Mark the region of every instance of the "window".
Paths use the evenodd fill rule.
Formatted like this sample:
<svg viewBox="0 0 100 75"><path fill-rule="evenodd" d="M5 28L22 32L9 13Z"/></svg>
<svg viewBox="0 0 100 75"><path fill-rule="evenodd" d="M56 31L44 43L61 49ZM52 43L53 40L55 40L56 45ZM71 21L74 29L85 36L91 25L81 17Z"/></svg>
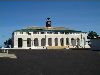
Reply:
<svg viewBox="0 0 100 75"><path fill-rule="evenodd" d="M41 32L41 34L44 34L44 32Z"/></svg>
<svg viewBox="0 0 100 75"><path fill-rule="evenodd" d="M22 47L23 45L23 39L22 38L18 38L18 47Z"/></svg>
<svg viewBox="0 0 100 75"><path fill-rule="evenodd" d="M64 34L64 32L60 32L60 34Z"/></svg>
<svg viewBox="0 0 100 75"><path fill-rule="evenodd" d="M64 38L61 38L60 40L61 46L64 46Z"/></svg>
<svg viewBox="0 0 100 75"><path fill-rule="evenodd" d="M69 38L66 38L66 45L69 45Z"/></svg>
<svg viewBox="0 0 100 75"><path fill-rule="evenodd" d="M58 46L58 38L55 38L55 46Z"/></svg>
<svg viewBox="0 0 100 75"><path fill-rule="evenodd" d="M27 47L31 47L31 39L29 38L27 38Z"/></svg>
<svg viewBox="0 0 100 75"><path fill-rule="evenodd" d="M29 35L31 35L31 33L27 32L25 32Z"/></svg>
<svg viewBox="0 0 100 75"><path fill-rule="evenodd" d="M81 39L77 38L77 45L80 46L80 40Z"/></svg>
<svg viewBox="0 0 100 75"><path fill-rule="evenodd" d="M23 34L23 32L20 32L20 34Z"/></svg>
<svg viewBox="0 0 100 75"><path fill-rule="evenodd" d="M39 34L39 32L34 31L33 34Z"/></svg>
<svg viewBox="0 0 100 75"><path fill-rule="evenodd" d="M52 46L52 38L48 38L48 45L51 46Z"/></svg>
<svg viewBox="0 0 100 75"><path fill-rule="evenodd" d="M54 34L58 34L58 32L54 32Z"/></svg>
<svg viewBox="0 0 100 75"><path fill-rule="evenodd" d="M73 46L77 45L76 44L76 41L73 37L71 40L72 47Z"/></svg>
<svg viewBox="0 0 100 75"><path fill-rule="evenodd" d="M43 38L41 40L41 46L45 46L46 44L46 40L47 39Z"/></svg>
<svg viewBox="0 0 100 75"><path fill-rule="evenodd" d="M52 32L47 32L47 34L52 34Z"/></svg>
<svg viewBox="0 0 100 75"><path fill-rule="evenodd" d="M34 41L34 46L38 46L39 45L38 38L35 38Z"/></svg>
<svg viewBox="0 0 100 75"><path fill-rule="evenodd" d="M68 34L68 32L65 32L65 34Z"/></svg>

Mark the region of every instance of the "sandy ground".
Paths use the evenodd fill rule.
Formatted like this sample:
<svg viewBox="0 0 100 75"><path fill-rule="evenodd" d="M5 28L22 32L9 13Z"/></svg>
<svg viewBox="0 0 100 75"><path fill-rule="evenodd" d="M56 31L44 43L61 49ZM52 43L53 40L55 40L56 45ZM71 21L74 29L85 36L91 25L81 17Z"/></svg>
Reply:
<svg viewBox="0 0 100 75"><path fill-rule="evenodd" d="M9 51L10 54L14 54L13 53L17 56L17 59L5 58L0 58L0 75L100 75L100 51L83 50L53 50L46 51L44 50L41 51L41 50L13 50Z"/></svg>

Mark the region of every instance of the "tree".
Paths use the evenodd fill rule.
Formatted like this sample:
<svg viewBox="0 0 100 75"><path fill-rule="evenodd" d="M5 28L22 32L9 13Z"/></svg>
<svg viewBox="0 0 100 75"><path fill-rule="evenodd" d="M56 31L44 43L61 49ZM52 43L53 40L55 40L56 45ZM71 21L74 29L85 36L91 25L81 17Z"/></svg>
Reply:
<svg viewBox="0 0 100 75"><path fill-rule="evenodd" d="M8 42L7 39L4 43L4 47L7 47Z"/></svg>
<svg viewBox="0 0 100 75"><path fill-rule="evenodd" d="M8 40L8 45L12 45L12 39L10 37Z"/></svg>
<svg viewBox="0 0 100 75"><path fill-rule="evenodd" d="M88 39L91 39L98 38L99 35L95 32L93 31L89 31L88 35Z"/></svg>
<svg viewBox="0 0 100 75"><path fill-rule="evenodd" d="M8 47L12 45L12 39L10 38L4 42L5 47L10 48Z"/></svg>

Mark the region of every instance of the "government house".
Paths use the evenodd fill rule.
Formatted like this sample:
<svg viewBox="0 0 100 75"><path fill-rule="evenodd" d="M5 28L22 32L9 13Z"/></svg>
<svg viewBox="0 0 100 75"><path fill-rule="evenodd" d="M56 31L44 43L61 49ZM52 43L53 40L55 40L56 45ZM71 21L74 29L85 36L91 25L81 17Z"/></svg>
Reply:
<svg viewBox="0 0 100 75"><path fill-rule="evenodd" d="M50 18L47 18L45 27L27 27L27 28L14 31L12 35L13 43L13 48L20 49L62 49L77 48L90 48L88 44L87 33L88 32L85 32L74 30L68 28L62 27L52 27L51 24L52 24Z"/></svg>

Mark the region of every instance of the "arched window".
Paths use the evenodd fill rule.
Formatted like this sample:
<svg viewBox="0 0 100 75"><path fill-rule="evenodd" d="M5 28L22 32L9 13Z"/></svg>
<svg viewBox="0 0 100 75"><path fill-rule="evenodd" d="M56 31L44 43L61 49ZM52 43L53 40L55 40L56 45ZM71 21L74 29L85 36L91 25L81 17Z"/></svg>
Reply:
<svg viewBox="0 0 100 75"><path fill-rule="evenodd" d="M39 45L38 38L35 38L34 41L34 46L38 46Z"/></svg>
<svg viewBox="0 0 100 75"><path fill-rule="evenodd" d="M72 47L73 46L77 45L76 44L76 41L73 37L71 40Z"/></svg>
<svg viewBox="0 0 100 75"><path fill-rule="evenodd" d="M69 38L66 38L66 45L69 45Z"/></svg>
<svg viewBox="0 0 100 75"><path fill-rule="evenodd" d="M41 41L41 46L45 46L46 45L46 41L45 38L42 38Z"/></svg>
<svg viewBox="0 0 100 75"><path fill-rule="evenodd" d="M64 38L61 38L60 40L61 46L64 46Z"/></svg>
<svg viewBox="0 0 100 75"><path fill-rule="evenodd" d="M80 40L81 39L77 38L77 45L80 46Z"/></svg>
<svg viewBox="0 0 100 75"><path fill-rule="evenodd" d="M48 45L51 46L52 46L52 38L48 38Z"/></svg>
<svg viewBox="0 0 100 75"><path fill-rule="evenodd" d="M22 38L18 38L18 47L22 47L23 45L23 39Z"/></svg>
<svg viewBox="0 0 100 75"><path fill-rule="evenodd" d="M31 47L31 39L29 38L27 38L27 47Z"/></svg>
<svg viewBox="0 0 100 75"><path fill-rule="evenodd" d="M58 38L55 38L55 46L58 46Z"/></svg>

